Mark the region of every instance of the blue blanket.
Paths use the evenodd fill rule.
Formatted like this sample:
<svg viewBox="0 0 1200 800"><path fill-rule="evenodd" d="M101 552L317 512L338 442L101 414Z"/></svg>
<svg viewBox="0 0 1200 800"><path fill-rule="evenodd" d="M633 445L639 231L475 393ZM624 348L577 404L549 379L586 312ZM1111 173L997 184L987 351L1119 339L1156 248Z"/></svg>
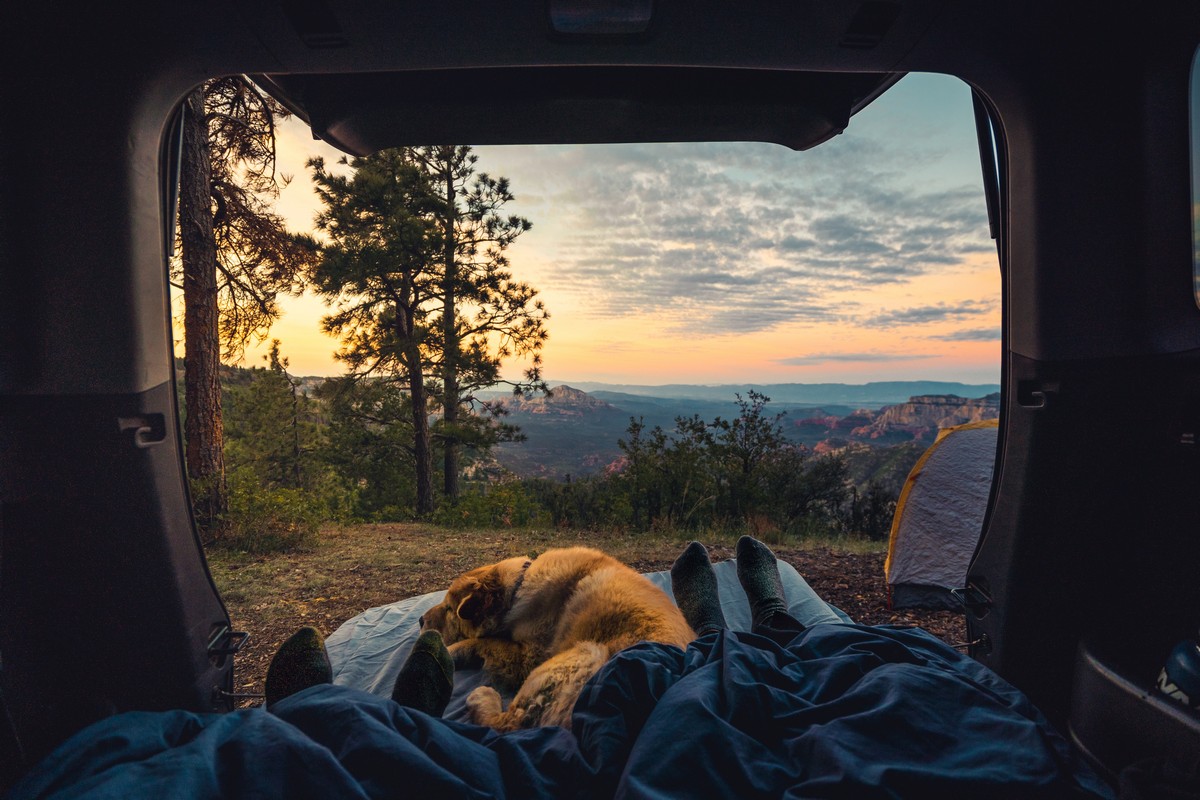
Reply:
<svg viewBox="0 0 1200 800"><path fill-rule="evenodd" d="M278 703L271 713L256 708L219 716L178 712L122 714L96 724L71 738L14 789L12 798L57 797L419 797L423 798L784 797L874 798L893 797L1111 797L1111 793L1022 694L985 668L920 630L829 623L815 626L783 643L748 633L709 634L685 651L645 642L616 655L589 684L575 707L573 730L546 728L501 735L466 723L431 718L372 694L341 686L314 687Z"/></svg>
<svg viewBox="0 0 1200 800"><path fill-rule="evenodd" d="M384 697L389 697L401 665L405 662L420 631L419 619L423 613L443 599L445 592L439 591L411 597L364 611L344 623L326 639L326 644L332 665L335 684L363 690ZM825 602L790 564L780 561L778 569L790 615L807 626L831 622L853 622L846 614ZM723 614L730 629L736 631L749 630L751 621L748 600L736 576L736 560L728 559L713 565ZM444 717L464 721L468 719L465 697L486 680L481 669L461 668L456 670L453 693ZM648 579L673 598L670 574L666 571L645 574Z"/></svg>

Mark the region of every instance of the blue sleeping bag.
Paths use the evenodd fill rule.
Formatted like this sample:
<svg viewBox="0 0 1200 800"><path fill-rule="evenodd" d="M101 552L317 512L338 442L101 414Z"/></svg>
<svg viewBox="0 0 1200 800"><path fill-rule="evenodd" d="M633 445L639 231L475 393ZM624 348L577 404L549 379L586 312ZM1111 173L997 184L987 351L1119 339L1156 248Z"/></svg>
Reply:
<svg viewBox="0 0 1200 800"><path fill-rule="evenodd" d="M573 729L544 728L501 735L466 723L432 718L361 690L331 685L314 687L278 703L271 712L256 708L219 716L176 712L123 714L97 723L65 742L12 791L16 800L39 797L237 797L604 798L608 797L1007 798L1112 797L1111 792L1022 694L985 668L921 630L828 623L815 625L784 643L749 633L708 634L682 650L645 642L619 653L588 683L575 708Z"/></svg>

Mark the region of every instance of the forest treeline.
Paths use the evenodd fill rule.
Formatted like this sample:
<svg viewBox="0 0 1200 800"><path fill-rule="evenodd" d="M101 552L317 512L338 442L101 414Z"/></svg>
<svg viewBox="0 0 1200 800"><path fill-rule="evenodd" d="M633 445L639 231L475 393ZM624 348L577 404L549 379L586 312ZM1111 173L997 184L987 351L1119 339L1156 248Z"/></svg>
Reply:
<svg viewBox="0 0 1200 800"><path fill-rule="evenodd" d="M333 378L309 386L290 375L276 341L263 367L225 370L225 454L229 492L227 545L268 551L300 544L323 522L383 522L425 518L442 525L479 528L549 526L583 529L674 530L745 529L770 540L792 535L847 535L881 539L888 534L897 488L859 475L843 455L817 455L784 437L781 414L772 414L767 397L754 391L738 397L738 413L730 418L679 417L672 428L650 427L634 417L619 442L621 456L595 475L569 480L521 477L506 472L490 458L486 442L459 450L464 479L457 498L439 492L433 513L423 517L417 510L417 477L411 449L410 395L392 382Z"/></svg>

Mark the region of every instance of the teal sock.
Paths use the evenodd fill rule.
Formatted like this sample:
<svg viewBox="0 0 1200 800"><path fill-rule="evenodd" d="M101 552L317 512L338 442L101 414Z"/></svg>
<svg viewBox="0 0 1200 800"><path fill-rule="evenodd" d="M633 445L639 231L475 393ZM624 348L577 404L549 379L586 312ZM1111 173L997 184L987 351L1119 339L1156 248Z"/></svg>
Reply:
<svg viewBox="0 0 1200 800"><path fill-rule="evenodd" d="M429 630L420 635L399 673L393 688L392 699L399 704L438 717L443 714L452 693L454 668L452 659L441 636L437 631Z"/></svg>
<svg viewBox="0 0 1200 800"><path fill-rule="evenodd" d="M753 626L765 625L776 612L787 612L787 607L783 588L774 554L767 546L749 536L742 536L736 544L737 577L748 597Z"/></svg>
<svg viewBox="0 0 1200 800"><path fill-rule="evenodd" d="M306 626L300 629L282 644L268 667L264 690L268 707L284 698L313 686L332 682L332 670L322 635L315 628Z"/></svg>
<svg viewBox="0 0 1200 800"><path fill-rule="evenodd" d="M671 566L672 591L677 604L690 626L700 635L713 631L728 628L721 609L716 578L708 552L702 544L694 541L684 551Z"/></svg>

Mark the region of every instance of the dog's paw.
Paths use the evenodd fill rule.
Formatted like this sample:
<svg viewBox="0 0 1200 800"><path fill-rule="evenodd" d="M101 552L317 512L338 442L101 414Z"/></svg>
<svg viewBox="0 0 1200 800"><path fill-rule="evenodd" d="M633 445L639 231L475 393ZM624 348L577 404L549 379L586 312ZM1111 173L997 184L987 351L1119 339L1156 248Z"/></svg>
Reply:
<svg viewBox="0 0 1200 800"><path fill-rule="evenodd" d="M500 694L493 688L489 686L479 686L466 696L465 703L469 717L472 722L479 725L491 726L496 718L502 714L502 703Z"/></svg>
<svg viewBox="0 0 1200 800"><path fill-rule="evenodd" d="M468 639L449 645L448 650L453 662L455 668L469 668L481 666L483 662L482 656L478 652L474 646L474 640Z"/></svg>

